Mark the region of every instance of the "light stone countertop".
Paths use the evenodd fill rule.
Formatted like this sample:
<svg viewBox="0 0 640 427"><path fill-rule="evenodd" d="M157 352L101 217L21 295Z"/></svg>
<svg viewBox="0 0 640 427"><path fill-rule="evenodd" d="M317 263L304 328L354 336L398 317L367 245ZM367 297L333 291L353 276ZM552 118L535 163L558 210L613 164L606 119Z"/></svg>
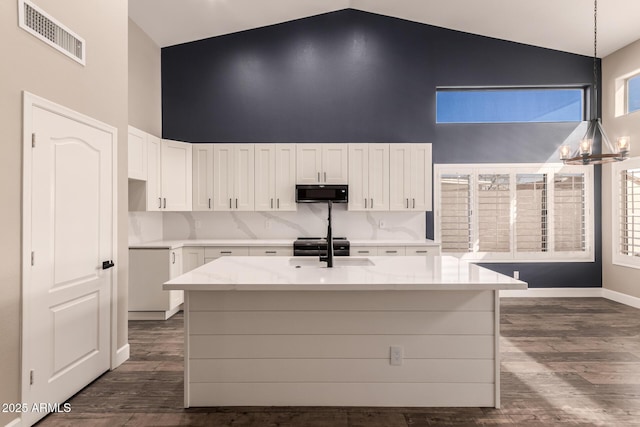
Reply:
<svg viewBox="0 0 640 427"><path fill-rule="evenodd" d="M213 239L191 240L160 240L129 245L129 249L177 249L183 247L190 247L197 246L201 247L208 246L273 246L291 247L295 239L291 238L289 239ZM439 243L429 239L411 240L395 240L391 239L379 240L363 240L359 239L349 240L351 246L369 247L382 246L439 246Z"/></svg>
<svg viewBox="0 0 640 427"><path fill-rule="evenodd" d="M337 257L333 268L326 268L326 263L319 263L317 257L235 257L231 256L217 259L167 282L163 286L163 290L242 291L322 291L433 290L478 290L527 289L527 283L450 256L362 257ZM367 263L367 259L372 265L357 265Z"/></svg>

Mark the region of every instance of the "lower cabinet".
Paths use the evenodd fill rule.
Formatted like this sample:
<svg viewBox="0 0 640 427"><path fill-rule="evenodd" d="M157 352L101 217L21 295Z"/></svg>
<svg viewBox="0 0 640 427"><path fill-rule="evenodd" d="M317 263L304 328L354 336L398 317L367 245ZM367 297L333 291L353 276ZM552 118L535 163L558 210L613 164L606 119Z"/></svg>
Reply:
<svg viewBox="0 0 640 427"><path fill-rule="evenodd" d="M351 246L350 251L351 256L417 256L440 255L440 246L360 246Z"/></svg>
<svg viewBox="0 0 640 427"><path fill-rule="evenodd" d="M204 247L183 247L182 250L183 261L182 272L183 274L201 266L205 264Z"/></svg>
<svg viewBox="0 0 640 427"><path fill-rule="evenodd" d="M254 247L249 247L249 256L293 256L293 251L292 247L286 247L278 246L274 247L262 246L258 246Z"/></svg>
<svg viewBox="0 0 640 427"><path fill-rule="evenodd" d="M241 246L216 246L214 247L204 247L204 262L207 263L220 257L225 256L249 256L249 248Z"/></svg>
<svg viewBox="0 0 640 427"><path fill-rule="evenodd" d="M129 249L129 320L166 320L179 311L183 302L183 291L166 291L162 289L163 283L182 274L183 263L182 254L182 248L178 249Z"/></svg>

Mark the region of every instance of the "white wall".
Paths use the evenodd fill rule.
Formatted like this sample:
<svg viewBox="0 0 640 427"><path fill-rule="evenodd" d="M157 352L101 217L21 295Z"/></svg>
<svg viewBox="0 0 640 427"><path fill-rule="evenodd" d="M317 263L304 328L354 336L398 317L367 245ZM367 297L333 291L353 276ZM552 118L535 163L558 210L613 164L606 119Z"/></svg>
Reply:
<svg viewBox="0 0 640 427"><path fill-rule="evenodd" d="M631 136L631 157L640 156L640 111L616 117L615 101L616 97L616 80L632 72L640 72L640 39L602 59L603 75L602 79L603 89L603 124L610 139L614 142L618 136ZM640 269L633 269L612 264L612 233L611 224L612 218L611 167L608 165L603 167L602 182L602 207L603 271L603 288L612 290L636 297L640 297Z"/></svg>
<svg viewBox="0 0 640 427"><path fill-rule="evenodd" d="M0 3L0 39L2 58L0 86L0 128L2 132L0 164L1 199L0 210L0 281L2 288L0 297L0 402L20 402L20 327L21 285L22 125L22 90L27 91L114 126L118 128L118 263L117 268L119 301L118 324L118 347L127 343L127 309L126 304L128 271L127 260L127 109L127 36L128 2L124 0L32 0L40 7L86 40L86 68L70 59L18 27L18 1L4 0ZM4 425L16 418L16 414L0 413L0 425Z"/></svg>

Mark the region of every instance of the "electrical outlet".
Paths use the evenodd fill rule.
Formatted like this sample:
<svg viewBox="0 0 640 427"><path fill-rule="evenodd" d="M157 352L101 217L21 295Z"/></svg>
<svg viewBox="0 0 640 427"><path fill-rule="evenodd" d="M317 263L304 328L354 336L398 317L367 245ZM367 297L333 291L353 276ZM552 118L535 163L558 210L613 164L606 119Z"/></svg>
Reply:
<svg viewBox="0 0 640 427"><path fill-rule="evenodd" d="M379 220L379 224L378 224L380 229L384 229L386 226L386 224L384 220Z"/></svg>
<svg viewBox="0 0 640 427"><path fill-rule="evenodd" d="M403 347L401 346L391 346L390 349L390 364L394 366L399 366L403 364Z"/></svg>
<svg viewBox="0 0 640 427"><path fill-rule="evenodd" d="M515 270L513 273L513 275L514 279L520 280L519 279L520 277L519 272L520 271Z"/></svg>

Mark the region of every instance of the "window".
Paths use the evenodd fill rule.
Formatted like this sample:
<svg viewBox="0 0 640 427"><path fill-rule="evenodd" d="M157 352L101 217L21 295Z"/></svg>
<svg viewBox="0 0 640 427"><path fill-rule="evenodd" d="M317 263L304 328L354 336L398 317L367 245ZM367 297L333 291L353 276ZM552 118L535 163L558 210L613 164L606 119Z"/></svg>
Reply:
<svg viewBox="0 0 640 427"><path fill-rule="evenodd" d="M498 262L521 261L593 261L593 166L573 166L526 164L502 164L498 165L467 164L463 165L435 165L435 203L436 237L441 243L443 253L452 254L467 260ZM637 234L640 240L640 223Z"/></svg>
<svg viewBox="0 0 640 427"><path fill-rule="evenodd" d="M627 113L629 113L640 110L640 74L639 74L632 77L627 80Z"/></svg>
<svg viewBox="0 0 640 427"><path fill-rule="evenodd" d="M613 174L613 187L612 191L613 197L613 228L612 232L613 240L613 263L630 267L640 268L640 158L634 158L623 162L614 164L612 168Z"/></svg>
<svg viewBox="0 0 640 427"><path fill-rule="evenodd" d="M515 123L538 122L577 122L584 120L584 90L580 88L540 88L502 89L498 88L476 89L459 89L439 88L436 93L436 123Z"/></svg>

